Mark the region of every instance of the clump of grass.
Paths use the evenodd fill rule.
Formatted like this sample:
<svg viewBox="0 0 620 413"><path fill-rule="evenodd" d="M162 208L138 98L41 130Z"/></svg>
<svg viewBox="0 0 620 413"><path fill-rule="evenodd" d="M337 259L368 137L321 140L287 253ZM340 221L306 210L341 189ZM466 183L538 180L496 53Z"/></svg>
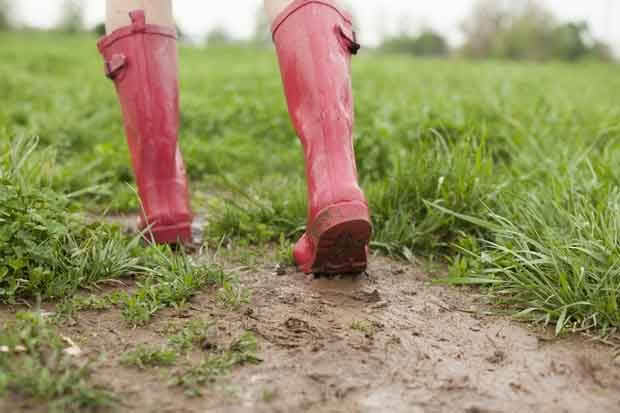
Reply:
<svg viewBox="0 0 620 413"><path fill-rule="evenodd" d="M227 179L228 190L233 192L234 198L229 198L224 202L211 202L210 207L210 226L207 233L208 240L214 243L222 243L222 238L229 239L245 240L252 244L280 241L282 237L287 238L293 238L303 232L305 222L306 202L305 198L306 194L304 183L299 179L293 179L288 178L267 179L261 184L246 190ZM285 188L285 190L274 190L274 188Z"/></svg>
<svg viewBox="0 0 620 413"><path fill-rule="evenodd" d="M262 393L261 394L261 399L266 403L272 403L279 397L279 393L277 389L264 389Z"/></svg>
<svg viewBox="0 0 620 413"><path fill-rule="evenodd" d="M185 253L172 253L169 246L156 246L150 248L142 259L143 278L139 280L136 291L125 295L121 304L123 315L127 321L135 325L145 325L157 311L167 307L182 308L201 289L207 286L216 285L224 288L235 282L221 269L207 265L195 264Z"/></svg>
<svg viewBox="0 0 620 413"><path fill-rule="evenodd" d="M162 367L175 365L179 357L196 348L204 349L208 337L209 329L213 323L201 320L191 320L176 333L170 337L167 344L159 347L139 346L133 350L124 353L121 359L121 363L125 365L145 369L155 367Z"/></svg>
<svg viewBox="0 0 620 413"><path fill-rule="evenodd" d="M438 212L425 204L424 200L434 200L456 211L477 214L483 207L483 202L492 203L499 183L494 177L494 165L486 154L487 150L483 139L476 139L471 132L463 131L464 137L451 144L448 137L436 131L436 140L431 143L424 143L426 156L418 157L415 152L401 154L396 159L396 166L382 181L374 182L368 185L368 195L372 211L375 230L374 238L376 246L396 255L407 258L407 250L430 255L441 256L450 254L450 243L459 237L460 233L479 231L476 227L459 221Z"/></svg>
<svg viewBox="0 0 620 413"><path fill-rule="evenodd" d="M377 326L371 322L364 320L357 320L351 323L351 329L363 333L366 337L371 338L376 334L377 330Z"/></svg>
<svg viewBox="0 0 620 413"><path fill-rule="evenodd" d="M237 279L233 279L233 280L225 282L217 292L217 297L220 303L233 310L238 310L241 306L250 302L251 294L250 290L241 285Z"/></svg>
<svg viewBox="0 0 620 413"><path fill-rule="evenodd" d="M95 311L100 312L108 310L120 304L122 300L123 296L122 292L118 291L101 295L92 294L85 296L75 296L66 298L57 305L56 310L60 317L66 317L74 315L76 312L85 311Z"/></svg>
<svg viewBox="0 0 620 413"><path fill-rule="evenodd" d="M76 412L95 411L116 405L117 399L114 394L91 381L92 370L87 366L79 365L63 350L68 346L48 322L37 313L23 312L17 314L15 320L5 323L0 329L0 397L10 393L26 399L47 403L51 412Z"/></svg>
<svg viewBox="0 0 620 413"><path fill-rule="evenodd" d="M165 308L173 308L180 310L187 305L193 296L206 287L213 286L218 287L217 295L223 305L232 308L237 308L249 299L249 291L241 286L238 279L226 273L217 266L206 264L198 264L182 252L173 252L169 246L152 246L141 251L136 268L138 280L134 291L130 293L120 290L100 295L67 297L59 304L57 309L60 317L69 317L80 311L104 311L115 307L120 308L124 319L133 326L142 326L147 324L157 312Z"/></svg>
<svg viewBox="0 0 620 413"><path fill-rule="evenodd" d="M250 332L245 332L239 339L232 343L228 349L221 350L204 358L197 366L193 366L178 372L174 375L171 381L171 385L182 387L188 395L196 397L202 395L201 388L213 383L219 377L226 375L236 366L240 366L246 364L257 364L262 361L256 356L257 346L256 337Z"/></svg>
<svg viewBox="0 0 620 413"><path fill-rule="evenodd" d="M213 323L201 320L192 320L185 325L180 331L169 338L169 345L177 350L181 352L186 352L196 347L205 348L205 346L208 342L209 338L209 330L213 327Z"/></svg>
<svg viewBox="0 0 620 413"><path fill-rule="evenodd" d="M282 232L280 235L278 246L276 253L276 259L277 263L281 266L294 266L295 262L293 256L294 243L287 239Z"/></svg>
<svg viewBox="0 0 620 413"><path fill-rule="evenodd" d="M258 348L256 337L250 332L244 332L240 337L225 348L219 348L216 344L211 342L210 331L214 323L202 320L191 320L181 330L169 337L167 345L159 347L151 347L141 346L124 354L122 360L123 364L143 369L157 367L163 367L175 365L180 356L189 354L193 350L207 353L198 364L193 364L190 358L180 363L178 370L172 372L171 376L170 385L182 387L189 396L202 396L202 388L215 382L217 378L227 375L236 366L261 363L261 361L256 355Z"/></svg>
<svg viewBox="0 0 620 413"><path fill-rule="evenodd" d="M128 366L132 366L140 369L144 369L152 367L167 366L174 365L178 356L177 352L172 349L165 348L155 348L144 346L140 346L134 350L124 353L121 359L121 363Z"/></svg>
<svg viewBox="0 0 620 413"><path fill-rule="evenodd" d="M135 255L136 241L128 241L119 231L108 225L86 223L84 219L73 213L71 205L71 196L59 193L51 189L47 177L54 170L53 155L50 150L37 150L37 139L17 139L10 142L0 142L0 203L0 302L13 302L18 298L29 298L39 295L45 298L61 298L72 294L79 288L84 288L103 280L127 276L138 271L139 258Z"/></svg>
<svg viewBox="0 0 620 413"><path fill-rule="evenodd" d="M566 330L599 329L603 334L614 332L620 324L619 298L620 290L620 263L618 259L620 232L620 192L609 191L607 199L596 208L592 208L591 194L570 191L569 185L559 199L545 199L532 194L516 203L501 209L502 214L491 211L481 218L458 214L435 206L439 210L485 229L493 236L460 246L461 255L451 265L451 276L445 282L487 285L499 301L513 308L522 308L515 316L547 324L554 323L557 335Z"/></svg>

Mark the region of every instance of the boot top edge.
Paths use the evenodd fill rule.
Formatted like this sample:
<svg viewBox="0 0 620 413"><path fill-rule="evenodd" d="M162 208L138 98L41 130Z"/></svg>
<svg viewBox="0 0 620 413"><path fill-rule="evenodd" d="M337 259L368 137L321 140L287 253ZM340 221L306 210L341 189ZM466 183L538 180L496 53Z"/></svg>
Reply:
<svg viewBox="0 0 620 413"><path fill-rule="evenodd" d="M171 38L177 40L177 33L175 28L165 26L150 24L146 24L144 10L134 10L129 13L132 23L132 24L120 28L100 38L97 42L97 48L102 53L109 47L116 42L124 38L139 34L143 34L158 35Z"/></svg>
<svg viewBox="0 0 620 413"><path fill-rule="evenodd" d="M331 8L337 12L344 20L348 24L352 26L352 15L348 12L342 9L332 0L295 0L286 7L274 20L271 27L272 35L274 39L277 31L282 24L293 14L300 9L310 4L320 4Z"/></svg>

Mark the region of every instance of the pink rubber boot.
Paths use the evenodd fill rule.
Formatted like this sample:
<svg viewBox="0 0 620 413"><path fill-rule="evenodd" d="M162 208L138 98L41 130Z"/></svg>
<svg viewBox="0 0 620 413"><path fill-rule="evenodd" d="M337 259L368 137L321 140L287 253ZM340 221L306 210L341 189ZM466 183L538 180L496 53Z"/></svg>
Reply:
<svg viewBox="0 0 620 413"><path fill-rule="evenodd" d="M98 43L98 48L104 58L106 76L114 81L122 109L126 134L143 211L139 224L141 229L149 227L149 239L157 243L191 242L192 213L190 209L188 187L183 160L178 145L179 113L178 71L176 37L176 31L172 28L146 24L144 10L137 10L130 13L132 24L119 29L104 37Z"/></svg>
<svg viewBox="0 0 620 413"><path fill-rule="evenodd" d="M348 273L361 272L366 269L368 245L372 231L368 205L358 183L352 136L354 117L350 70L351 55L356 53L360 47L355 39L350 16L328 0L295 0L274 21L272 29L290 115L304 148L309 207L306 233L297 243L294 249L294 257L299 268L306 273Z"/></svg>

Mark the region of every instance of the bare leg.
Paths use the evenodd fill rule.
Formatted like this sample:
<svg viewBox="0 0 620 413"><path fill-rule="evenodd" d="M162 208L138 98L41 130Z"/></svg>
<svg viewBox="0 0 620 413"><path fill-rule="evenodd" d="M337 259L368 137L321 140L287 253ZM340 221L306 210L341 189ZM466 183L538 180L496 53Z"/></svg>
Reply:
<svg viewBox="0 0 620 413"><path fill-rule="evenodd" d="M264 0L265 9L271 21L275 19L279 13L285 9L287 5L291 3L294 0Z"/></svg>
<svg viewBox="0 0 620 413"><path fill-rule="evenodd" d="M264 0L265 9L271 21L273 21L278 15L281 12L294 0ZM340 5L340 1L336 0L337 1L333 1L338 5Z"/></svg>
<svg viewBox="0 0 620 413"><path fill-rule="evenodd" d="M131 24L128 13L133 10L138 10L140 9L145 11L147 23L171 27L175 27L172 11L172 0L106 0L106 32L109 33L117 29Z"/></svg>

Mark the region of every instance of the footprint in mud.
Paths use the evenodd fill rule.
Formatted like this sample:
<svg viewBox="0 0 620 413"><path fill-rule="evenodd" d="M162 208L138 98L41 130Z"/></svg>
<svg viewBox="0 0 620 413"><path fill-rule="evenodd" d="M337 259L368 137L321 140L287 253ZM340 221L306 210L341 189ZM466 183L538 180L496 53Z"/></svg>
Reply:
<svg viewBox="0 0 620 413"><path fill-rule="evenodd" d="M359 302L368 303L377 303L383 300L378 289L372 289L368 287L369 282L367 278L358 276L356 277L346 276L338 278L328 278L322 277L311 280L309 284L310 288L314 291L326 295L332 295L343 296Z"/></svg>
<svg viewBox="0 0 620 413"><path fill-rule="evenodd" d="M278 346L291 349L305 347L316 348L324 337L318 328L303 320L295 317L290 317L278 326L273 324L254 328L254 332L261 336L268 341Z"/></svg>

